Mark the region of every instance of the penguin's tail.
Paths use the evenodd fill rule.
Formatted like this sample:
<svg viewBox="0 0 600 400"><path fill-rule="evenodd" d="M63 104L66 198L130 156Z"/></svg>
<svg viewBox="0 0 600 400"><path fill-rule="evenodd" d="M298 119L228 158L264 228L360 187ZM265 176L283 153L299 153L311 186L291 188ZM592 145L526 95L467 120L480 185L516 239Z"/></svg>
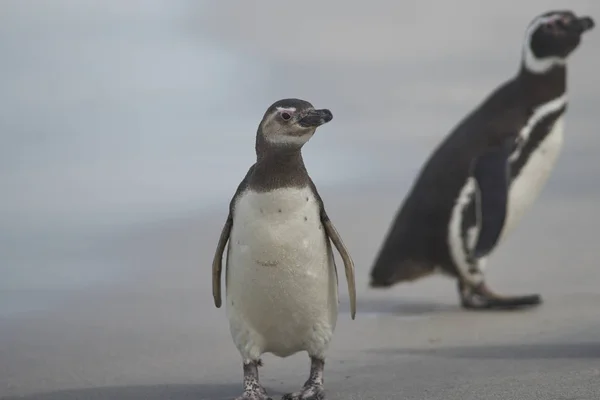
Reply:
<svg viewBox="0 0 600 400"><path fill-rule="evenodd" d="M419 244L428 238L415 237L414 234L412 215L409 208L403 207L395 219L385 237L371 269L369 286L372 288L387 288L401 282L405 282L414 281L427 276L435 272L435 264L428 262L418 249L420 248Z"/></svg>
<svg viewBox="0 0 600 400"><path fill-rule="evenodd" d="M371 269L369 286L372 288L388 288L398 283L415 281L435 273L435 267L427 263L408 259L404 260L387 260L380 255Z"/></svg>

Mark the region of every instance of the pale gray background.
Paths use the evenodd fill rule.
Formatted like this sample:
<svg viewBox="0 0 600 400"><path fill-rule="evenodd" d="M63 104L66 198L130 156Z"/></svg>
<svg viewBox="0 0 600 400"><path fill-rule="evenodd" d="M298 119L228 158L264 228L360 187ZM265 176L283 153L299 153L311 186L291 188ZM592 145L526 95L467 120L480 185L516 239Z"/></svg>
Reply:
<svg viewBox="0 0 600 400"><path fill-rule="evenodd" d="M598 265L598 152L600 31L591 31L571 61L569 72L570 105L565 149L541 200L490 262L490 284L503 293L542 292L546 304L528 312L469 313L459 310L453 282L438 277L380 292L367 289L368 269L395 212L427 154L464 114L518 68L523 32L532 17L549 9L567 7L600 19L598 1L320 1L48 0L3 0L0 4L0 282L0 398L36 400L103 399L230 399L241 393L241 362L230 337L224 309L214 309L210 288L210 262L230 197L252 161L255 130L264 110L277 98L300 97L332 110L335 118L305 146L305 161L356 263L359 309L356 321L349 320L345 281L341 287L343 308L325 372L329 399L519 399L600 399L600 269ZM267 389L274 395L297 389L305 380L309 364L303 354L284 360L267 356L261 374Z"/></svg>

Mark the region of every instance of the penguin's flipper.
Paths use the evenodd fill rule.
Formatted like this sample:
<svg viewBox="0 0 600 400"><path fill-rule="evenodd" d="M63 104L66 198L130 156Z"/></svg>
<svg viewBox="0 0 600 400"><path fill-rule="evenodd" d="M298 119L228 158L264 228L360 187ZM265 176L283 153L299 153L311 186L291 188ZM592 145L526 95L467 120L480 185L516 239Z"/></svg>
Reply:
<svg viewBox="0 0 600 400"><path fill-rule="evenodd" d="M212 267L212 286L214 302L216 307L220 308L222 303L221 294L221 284L222 262L223 254L227 243L229 239L233 223L233 220L230 213L229 214L221 233L214 256Z"/></svg>
<svg viewBox="0 0 600 400"><path fill-rule="evenodd" d="M354 270L354 264L352 259L338 232L331 221L323 211L322 221L325 231L332 242L340 254L344 264L347 281L351 312L351 317L354 321L356 313L356 292Z"/></svg>
<svg viewBox="0 0 600 400"><path fill-rule="evenodd" d="M494 247L500 237L506 219L509 187L509 178L510 174L509 157L514 140L507 140L501 146L492 149L477 158L474 163L473 176L476 180L479 191L477 199L480 222L480 230L477 241L473 250L473 256L477 258L487 255Z"/></svg>
<svg viewBox="0 0 600 400"><path fill-rule="evenodd" d="M222 303L221 294L221 284L222 260L226 245L230 237L233 224L234 206L236 200L240 194L244 192L248 185L248 181L255 168L255 163L248 170L245 176L237 187L236 191L229 204L229 210L227 219L221 233L217 246L213 260L212 271L212 281L214 302L216 307L220 308Z"/></svg>

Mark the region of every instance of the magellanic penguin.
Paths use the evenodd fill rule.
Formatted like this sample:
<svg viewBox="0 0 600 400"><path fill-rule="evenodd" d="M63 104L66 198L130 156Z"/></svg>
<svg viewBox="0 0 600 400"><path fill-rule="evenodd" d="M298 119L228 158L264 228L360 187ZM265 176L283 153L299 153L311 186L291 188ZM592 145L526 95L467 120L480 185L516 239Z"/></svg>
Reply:
<svg viewBox="0 0 600 400"><path fill-rule="evenodd" d="M268 352L283 358L305 350L311 359L309 378L299 392L287 394L283 399L324 399L323 376L325 355L336 326L338 311L338 278L331 243L336 247L344 263L349 293L352 319L355 318L356 300L353 262L335 227L328 216L321 198L304 165L301 150L318 127L332 120L332 113L326 109L316 110L309 102L298 99L285 99L276 102L269 107L259 125L256 137L256 162L250 168L230 202L228 215L218 243L213 262L213 294L216 307L221 307L221 265L226 244L229 240L226 258L226 305L232 338L243 359L244 393L238 400L270 399L260 383L257 368L261 363L261 355Z"/></svg>
<svg viewBox="0 0 600 400"><path fill-rule="evenodd" d="M505 297L492 292L484 280L483 267L487 258L537 198L554 166L562 146L564 119L567 106L566 86L567 60L580 43L582 34L595 26L591 17L577 17L571 10L548 11L532 20L526 31L521 66L516 76L502 84L456 126L425 163L390 227L371 269L370 286L381 288L405 281L413 281L436 272L441 272L457 278L461 304L465 309L511 308L542 303L539 295Z"/></svg>

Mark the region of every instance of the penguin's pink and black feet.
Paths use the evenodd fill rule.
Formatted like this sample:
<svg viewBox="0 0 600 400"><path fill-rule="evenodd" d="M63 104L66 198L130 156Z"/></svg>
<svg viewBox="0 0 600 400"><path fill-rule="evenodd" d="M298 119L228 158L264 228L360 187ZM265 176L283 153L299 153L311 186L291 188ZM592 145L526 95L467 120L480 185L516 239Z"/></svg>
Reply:
<svg viewBox="0 0 600 400"><path fill-rule="evenodd" d="M540 295L536 294L517 296L502 296L495 293L489 289L487 285L483 282L477 286L473 287L465 284L459 280L458 289L462 307L469 310L510 309L530 307L541 304L542 300Z"/></svg>
<svg viewBox="0 0 600 400"><path fill-rule="evenodd" d="M297 392L286 394L282 398L282 400L325 400L323 381L324 360L319 358L311 357L311 364L310 375L308 379L301 390Z"/></svg>
<svg viewBox="0 0 600 400"><path fill-rule="evenodd" d="M263 365L259 359L258 361L254 361L244 362L243 366L244 378L244 391L242 395L234 400L273 400L267 393L265 389L261 386L259 381L258 366Z"/></svg>

